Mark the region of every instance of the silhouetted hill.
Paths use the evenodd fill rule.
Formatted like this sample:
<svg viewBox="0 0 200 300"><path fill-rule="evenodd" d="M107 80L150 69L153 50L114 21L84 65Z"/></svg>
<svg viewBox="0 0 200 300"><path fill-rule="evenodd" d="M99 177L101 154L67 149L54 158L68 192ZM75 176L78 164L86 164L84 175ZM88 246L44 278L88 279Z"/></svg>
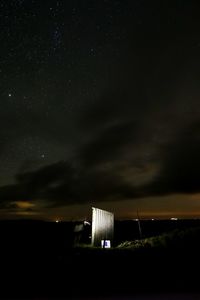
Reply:
<svg viewBox="0 0 200 300"><path fill-rule="evenodd" d="M154 246L146 246L136 249L104 249L88 247L73 247L74 235L73 231L75 222L64 222L59 223L36 221L21 220L19 221L0 221L0 264L1 268L0 287L0 298L20 298L65 297L89 297L93 299L99 296L134 295L142 293L184 293L193 293L200 292L199 279L196 273L200 266L199 258L200 246L200 220L168 221L141 221L143 234L151 236L154 232ZM130 237L138 234L137 221L118 221L115 226L117 240L131 240ZM163 236L168 243L162 244ZM161 242L156 244L156 239ZM159 231L162 235L158 236Z"/></svg>

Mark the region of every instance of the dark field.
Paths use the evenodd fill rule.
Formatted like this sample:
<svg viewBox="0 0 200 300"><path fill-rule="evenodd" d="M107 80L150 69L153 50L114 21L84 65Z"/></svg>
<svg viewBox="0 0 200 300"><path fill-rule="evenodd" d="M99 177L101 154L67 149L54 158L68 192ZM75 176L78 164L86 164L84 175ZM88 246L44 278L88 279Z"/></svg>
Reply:
<svg viewBox="0 0 200 300"><path fill-rule="evenodd" d="M74 223L53 223L34 221L1 221L0 226L1 243L0 248L0 265L1 279L0 294L1 298L47 299L52 298L78 299L82 298L115 299L143 299L138 297L149 297L144 299L157 299L161 295L184 295L179 299L184 299L188 294L189 299L198 299L196 295L200 294L199 272L200 268L200 220L180 220L176 221L141 221L143 237L163 235L154 239L152 244L143 241L139 247L120 248L116 247L121 242L138 238L138 222L131 221L115 222L115 247L111 249L92 248L85 245L74 247L74 236L73 231ZM82 238L82 241L88 242L89 228Z"/></svg>

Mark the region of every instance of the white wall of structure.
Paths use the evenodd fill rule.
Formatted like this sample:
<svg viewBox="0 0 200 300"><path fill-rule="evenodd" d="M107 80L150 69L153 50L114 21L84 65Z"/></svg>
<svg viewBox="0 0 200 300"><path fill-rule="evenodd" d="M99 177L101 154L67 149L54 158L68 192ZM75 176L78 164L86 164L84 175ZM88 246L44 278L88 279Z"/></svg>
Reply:
<svg viewBox="0 0 200 300"><path fill-rule="evenodd" d="M97 208L92 207L92 245L97 246L101 246L101 241L104 240L110 240L111 242L111 247L113 242L114 228L114 214L110 212Z"/></svg>

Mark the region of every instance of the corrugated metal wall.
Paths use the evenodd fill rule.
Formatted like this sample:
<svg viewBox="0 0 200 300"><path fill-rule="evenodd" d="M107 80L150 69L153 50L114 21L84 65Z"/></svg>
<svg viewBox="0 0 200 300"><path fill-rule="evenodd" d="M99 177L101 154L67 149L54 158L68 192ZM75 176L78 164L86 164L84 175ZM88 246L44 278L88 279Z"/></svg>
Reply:
<svg viewBox="0 0 200 300"><path fill-rule="evenodd" d="M114 214L110 212L100 209L92 207L92 245L97 246L101 246L101 240L110 240L111 242L111 247L113 243L114 227Z"/></svg>

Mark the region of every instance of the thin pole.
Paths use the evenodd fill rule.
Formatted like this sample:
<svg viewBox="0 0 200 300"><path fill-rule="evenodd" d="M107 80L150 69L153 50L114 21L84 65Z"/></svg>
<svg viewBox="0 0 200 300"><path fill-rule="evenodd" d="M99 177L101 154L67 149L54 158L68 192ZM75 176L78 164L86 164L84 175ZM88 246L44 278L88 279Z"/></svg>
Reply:
<svg viewBox="0 0 200 300"><path fill-rule="evenodd" d="M141 226L140 222L138 208L137 210L137 218L138 222L139 234L141 240L142 238L142 233Z"/></svg>

